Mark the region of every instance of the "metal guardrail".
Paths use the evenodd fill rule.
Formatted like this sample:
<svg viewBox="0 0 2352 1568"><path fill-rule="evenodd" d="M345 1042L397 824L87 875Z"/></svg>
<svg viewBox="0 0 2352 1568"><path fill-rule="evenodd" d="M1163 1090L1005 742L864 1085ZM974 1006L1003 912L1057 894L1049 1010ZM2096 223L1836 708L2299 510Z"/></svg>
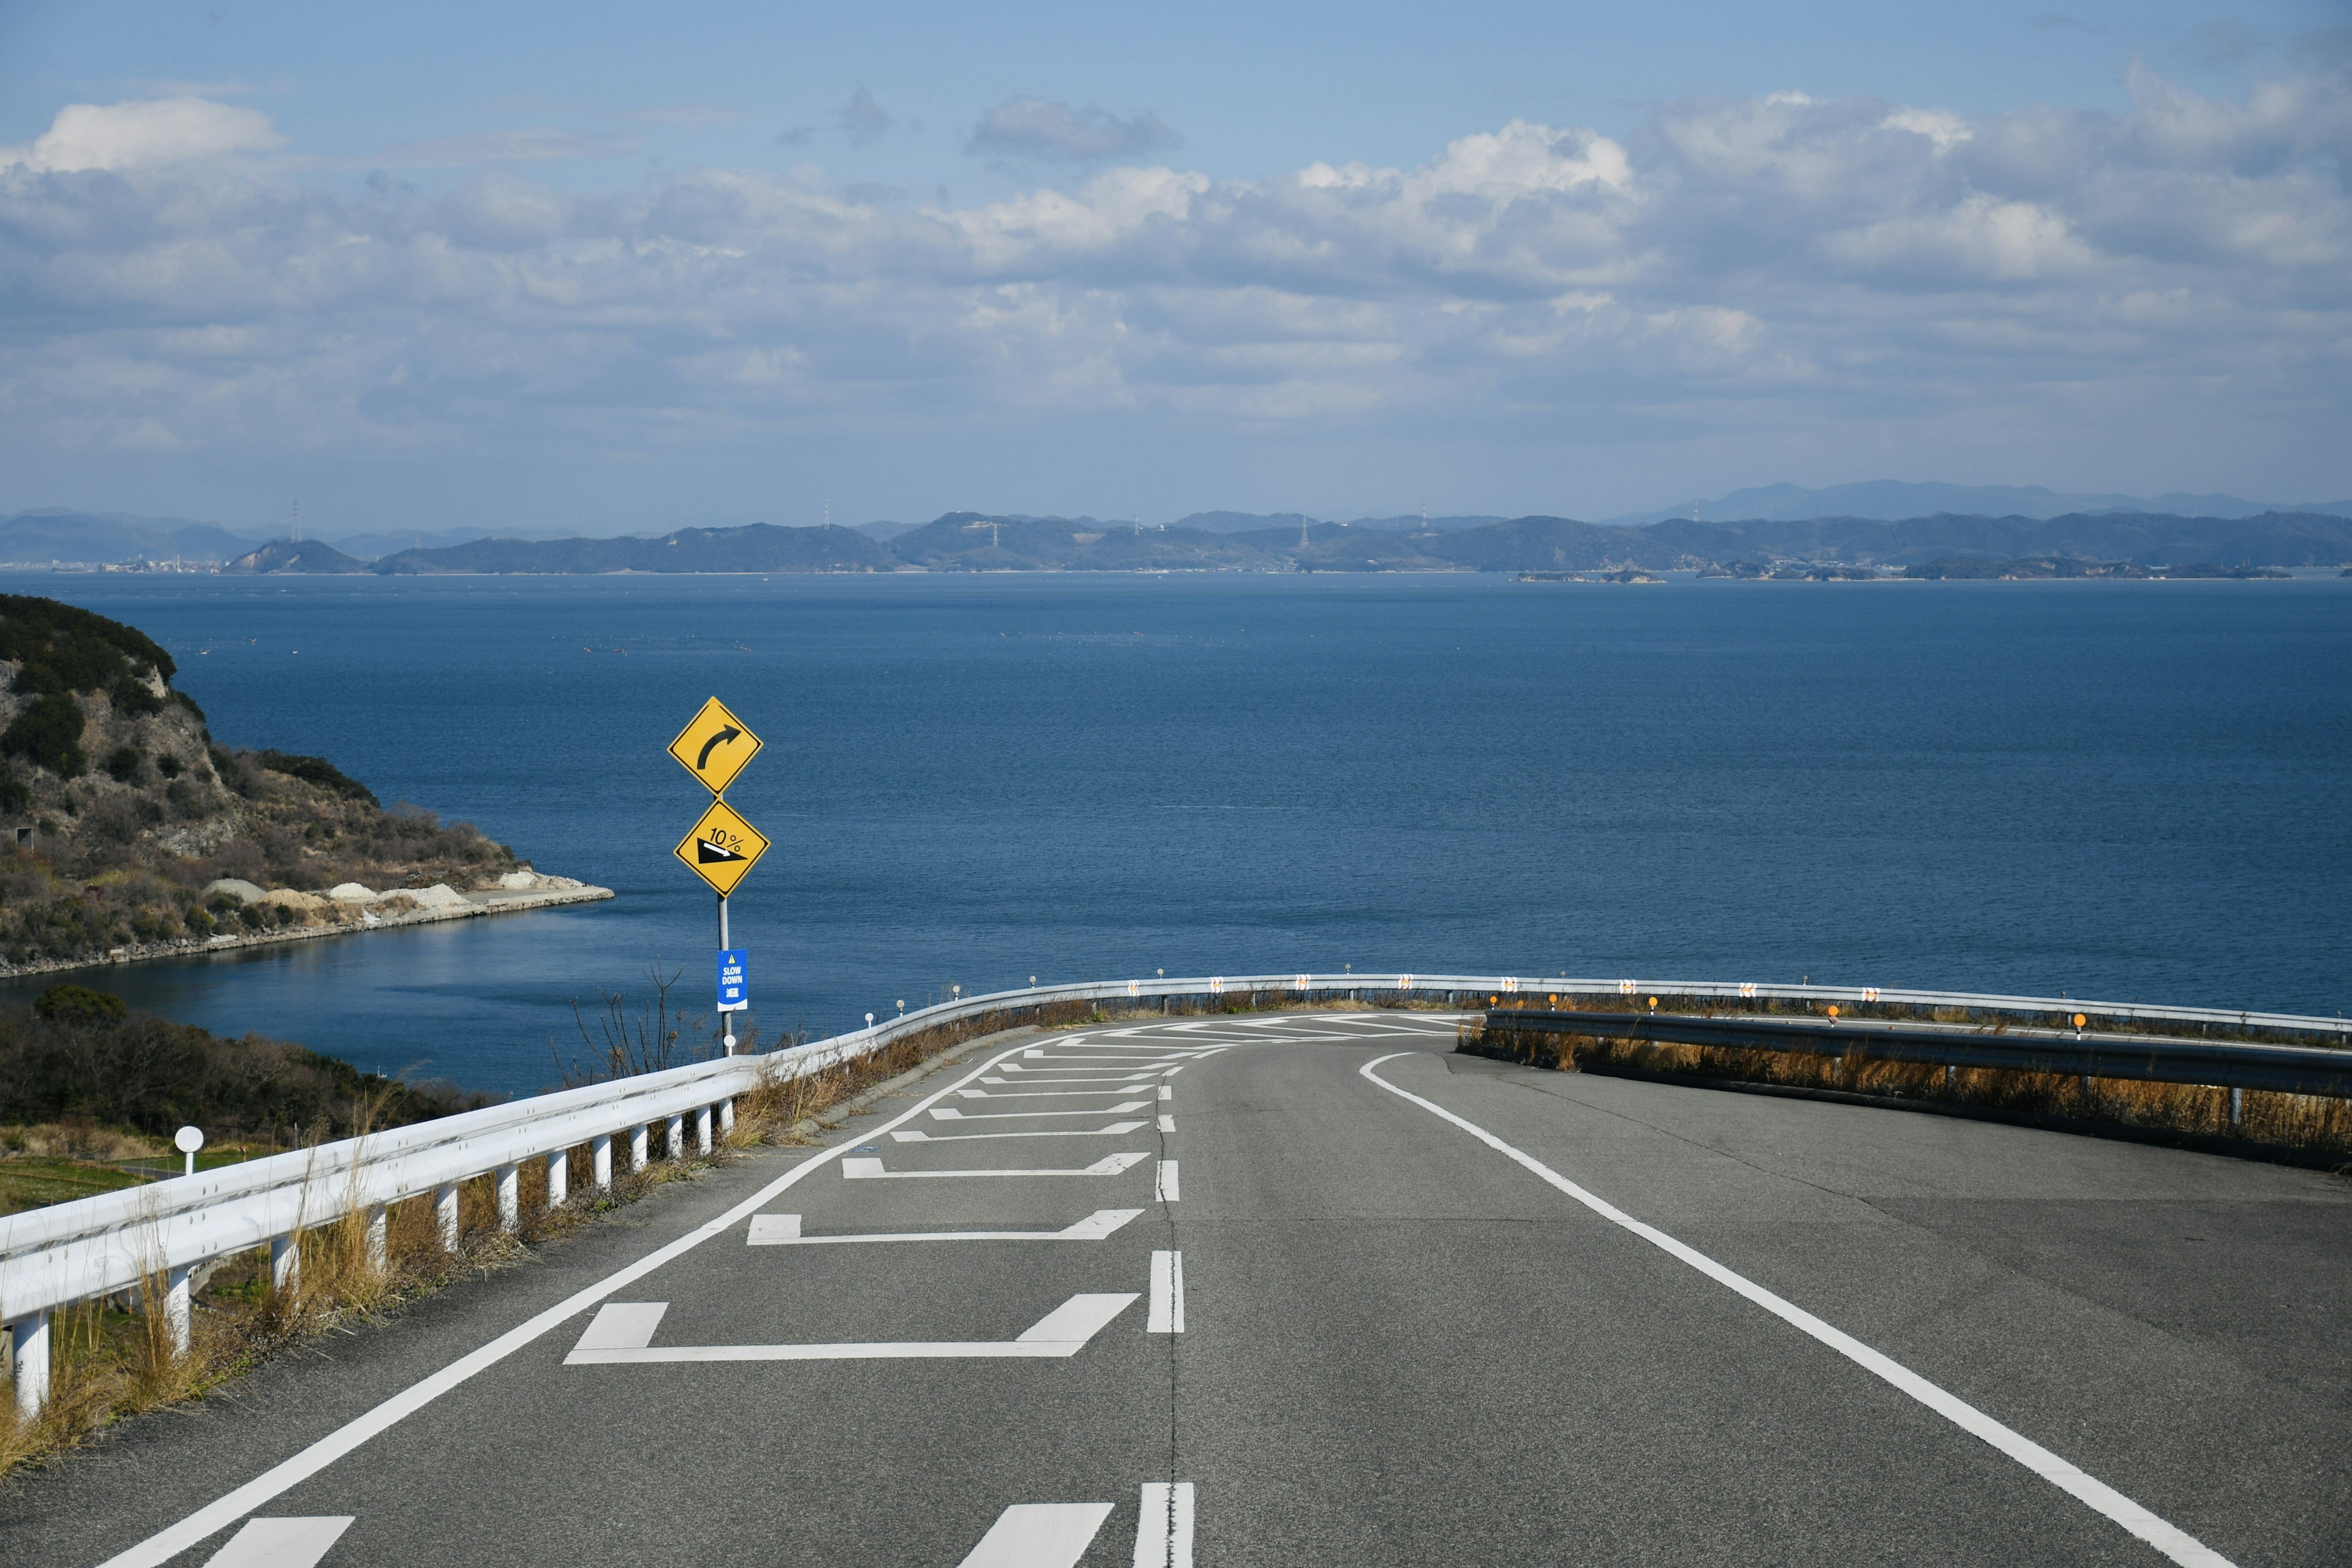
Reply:
<svg viewBox="0 0 2352 1568"><path fill-rule="evenodd" d="M2007 1069L2080 1077L2166 1082L2352 1099L2352 1051L2106 1034L1990 1033L1957 1026L1916 1026L1822 1019L1791 1020L1496 1008L1486 1014L1486 1027L1499 1034L1554 1035L1829 1056L1958 1068Z"/></svg>
<svg viewBox="0 0 2352 1568"><path fill-rule="evenodd" d="M2103 1021L2273 1033L2344 1043L2352 1040L2352 1025L2340 1018L1862 987L1402 973L1306 973L1139 980L1035 987L957 999L791 1050L720 1059L511 1103L0 1218L0 1321L10 1326L10 1367L20 1411L38 1412L48 1394L48 1315L62 1306L158 1284L175 1342L186 1345L193 1271L206 1262L268 1245L275 1284L289 1284L299 1267L294 1238L302 1229L363 1215L373 1255L382 1259L387 1205L431 1194L445 1243L456 1243L457 1184L495 1173L502 1224L519 1224L517 1168L526 1160L547 1159L551 1203L563 1201L570 1150L587 1144L596 1181L610 1181L611 1140L625 1134L634 1163L646 1161L653 1126L667 1125L669 1155L685 1153L687 1118L703 1149L730 1122L733 1100L766 1080L815 1072L930 1029L996 1017L1004 1027L1076 1003L1129 1011L1177 1003L1209 1007L1324 1001L1489 1006L1508 998L1655 994L1671 997L1968 1009L1979 1016L2052 1021L2081 1012ZM1507 1010L1496 1016L1526 1020L1541 1015ZM1586 1031L1599 1014L1571 1015Z"/></svg>

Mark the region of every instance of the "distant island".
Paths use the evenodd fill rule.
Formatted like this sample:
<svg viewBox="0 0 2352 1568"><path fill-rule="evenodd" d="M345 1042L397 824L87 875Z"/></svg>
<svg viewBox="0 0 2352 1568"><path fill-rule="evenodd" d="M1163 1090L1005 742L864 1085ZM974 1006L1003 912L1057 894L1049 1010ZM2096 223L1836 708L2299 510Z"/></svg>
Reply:
<svg viewBox="0 0 2352 1568"><path fill-rule="evenodd" d="M197 704L170 686L175 665L165 650L132 626L47 598L0 595L0 973L19 973L273 942L612 896L569 879L545 877L467 824L444 826L429 811L383 806L373 792L320 757L218 746Z"/></svg>
<svg viewBox="0 0 2352 1568"><path fill-rule="evenodd" d="M117 571L213 570L238 575L375 575L1060 572L1652 574L1675 570L1738 580L1880 577L2126 577L2340 568L2352 564L2352 504L2342 508L2186 515L2155 510L2081 510L2051 515L1942 511L1916 517L1826 516L1718 521L1675 515L1631 524L1547 516L1400 516L1324 522L1297 513L1197 512L1171 524L957 510L920 525L686 527L656 536L546 538L467 536L471 531L254 542L204 524L51 511L0 520L0 562Z"/></svg>

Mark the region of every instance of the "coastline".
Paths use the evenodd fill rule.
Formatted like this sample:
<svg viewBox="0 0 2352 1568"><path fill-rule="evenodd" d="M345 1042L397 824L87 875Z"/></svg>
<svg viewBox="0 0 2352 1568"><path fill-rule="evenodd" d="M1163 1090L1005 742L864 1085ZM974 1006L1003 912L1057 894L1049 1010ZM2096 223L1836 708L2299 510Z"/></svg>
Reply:
<svg viewBox="0 0 2352 1568"><path fill-rule="evenodd" d="M466 919L614 899L614 890L583 883L568 887L520 889L497 889L457 894L463 906L430 907L381 914L366 910L357 921L320 926L289 927L226 935L133 943L111 948L103 957L33 960L18 965L0 961L0 979L100 968L142 961L194 956L279 943L325 939L423 923Z"/></svg>

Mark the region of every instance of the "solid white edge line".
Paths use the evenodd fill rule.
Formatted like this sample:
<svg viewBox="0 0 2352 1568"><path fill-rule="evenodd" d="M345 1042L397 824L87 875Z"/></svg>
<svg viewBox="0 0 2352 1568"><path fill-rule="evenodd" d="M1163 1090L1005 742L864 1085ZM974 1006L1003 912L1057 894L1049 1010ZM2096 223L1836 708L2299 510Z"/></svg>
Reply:
<svg viewBox="0 0 2352 1568"><path fill-rule="evenodd" d="M811 1172L861 1141L848 1138L813 1155L754 1194L714 1219L572 1296L384 1401L205 1507L104 1562L99 1568L157 1568L315 1474L442 1395L619 1290L741 1223ZM1016 1045L863 1136L869 1138L916 1118L929 1106L1026 1047Z"/></svg>
<svg viewBox="0 0 2352 1568"><path fill-rule="evenodd" d="M1367 1080L1462 1129L1598 1215L1734 1290L2039 1475L2186 1568L2236 1568L2229 1559L2079 1468L1875 1350L1670 1236L1630 1215L1486 1131L1428 1100L1381 1079L1371 1070L1383 1063L1422 1052L1398 1052L1374 1059L1358 1070Z"/></svg>

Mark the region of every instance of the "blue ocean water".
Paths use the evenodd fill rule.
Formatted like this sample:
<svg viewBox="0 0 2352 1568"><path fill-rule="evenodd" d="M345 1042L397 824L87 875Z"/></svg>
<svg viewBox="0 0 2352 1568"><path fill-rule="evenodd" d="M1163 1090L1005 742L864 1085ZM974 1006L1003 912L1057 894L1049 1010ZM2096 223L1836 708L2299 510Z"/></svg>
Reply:
<svg viewBox="0 0 2352 1568"><path fill-rule="evenodd" d="M280 1034L360 1063L525 1092L554 1079L551 1044L577 1047L572 1002L644 984L657 961L699 998L716 942L711 896L669 854L708 798L662 749L706 696L721 695L768 742L730 798L775 842L732 905L763 1026L830 1033L904 999L1054 979L1355 968L1790 980L2046 993L2334 1013L2345 1005L2352 884L2352 583L1572 585L1477 576L970 576L247 580L37 574L0 582L130 620L167 646L222 742L325 754L381 794L475 822L541 868L617 889L613 903L107 971L102 983L156 1010L226 1031Z"/></svg>

